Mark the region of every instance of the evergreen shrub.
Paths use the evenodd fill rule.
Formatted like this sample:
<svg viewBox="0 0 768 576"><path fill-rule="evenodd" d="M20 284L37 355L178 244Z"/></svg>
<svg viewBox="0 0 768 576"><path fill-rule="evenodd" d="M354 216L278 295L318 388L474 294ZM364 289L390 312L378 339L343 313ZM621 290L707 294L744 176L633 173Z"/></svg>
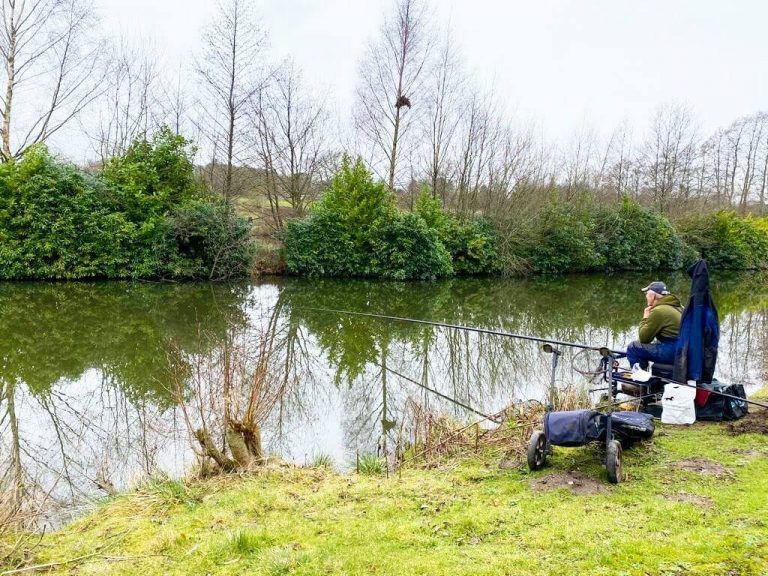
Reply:
<svg viewBox="0 0 768 576"><path fill-rule="evenodd" d="M249 225L219 199L205 192L195 178L191 147L183 138L164 128L150 140L142 137L133 142L125 153L110 160L99 174L92 175L54 157L42 146L32 148L20 160L0 163L0 279L156 278L163 279L223 278L248 274L253 253Z"/></svg>
<svg viewBox="0 0 768 576"><path fill-rule="evenodd" d="M421 191L413 210L424 220L428 227L436 231L441 241L450 254L453 270L456 275L473 275L492 274L500 272L501 267L497 235L490 221L484 218L473 218L459 219L444 210L440 201L431 196L429 189L425 187Z"/></svg>
<svg viewBox="0 0 768 576"><path fill-rule="evenodd" d="M741 217L731 210L722 210L712 213L688 218L680 222L678 226L686 243L699 253L713 268L734 269L768 269L768 218Z"/></svg>
<svg viewBox="0 0 768 576"><path fill-rule="evenodd" d="M588 212L579 212L571 206L556 202L541 211L534 221L528 241L522 246L532 272L540 274L560 274L570 272L581 272L599 269L605 264L604 256L596 249L595 224Z"/></svg>
<svg viewBox="0 0 768 576"><path fill-rule="evenodd" d="M611 205L596 212L595 237L597 249L604 263L604 268L609 271L628 270L678 270L683 264L683 242L667 218L658 212L644 207L625 196L620 203Z"/></svg>
<svg viewBox="0 0 768 576"><path fill-rule="evenodd" d="M309 217L287 223L283 235L285 250L286 268L289 273L308 276L379 277L401 280L438 278L453 274L451 256L441 240L440 231L433 220L433 227L419 213L403 214L396 209L394 196L382 182L375 182L372 175L360 158L354 163L346 156L329 188L314 207ZM443 219L446 215L435 211L434 218Z"/></svg>
<svg viewBox="0 0 768 576"><path fill-rule="evenodd" d="M422 218L414 212L395 216L381 229L374 259L377 269L382 277L398 280L413 279L425 280L452 275L454 271L451 262L451 255L440 240L437 231L430 229Z"/></svg>

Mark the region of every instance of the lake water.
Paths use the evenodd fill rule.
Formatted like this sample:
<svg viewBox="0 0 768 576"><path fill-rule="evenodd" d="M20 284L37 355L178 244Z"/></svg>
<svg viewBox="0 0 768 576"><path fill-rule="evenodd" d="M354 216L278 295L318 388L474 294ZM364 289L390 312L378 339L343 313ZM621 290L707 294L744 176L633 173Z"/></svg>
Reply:
<svg viewBox="0 0 768 576"><path fill-rule="evenodd" d="M326 312L317 308L375 313L502 330L560 340L622 348L633 339L645 304L640 288L655 278L641 274L525 280L459 279L428 283L272 279L240 284L62 283L0 283L0 474L5 487L22 481L29 501L49 492L44 511L58 522L110 488L123 489L160 470L174 477L187 473L196 463L190 430L204 425L214 432L222 427L222 398L227 397L232 414L253 408L261 424L265 451L304 465L321 455L332 457L339 469L349 469L358 454L375 453L406 418L406 406L418 405L470 423L479 416L444 399L429 387L483 413L494 413L514 401L544 398L551 360L535 343L497 336ZM711 283L721 322L721 343L717 374L722 380L760 386L768 372L768 284L766 275L714 273ZM596 354L575 356L567 349L557 375L558 386L586 387L586 379L571 368L595 368ZM686 302L690 280L681 273L667 276L668 286Z"/></svg>

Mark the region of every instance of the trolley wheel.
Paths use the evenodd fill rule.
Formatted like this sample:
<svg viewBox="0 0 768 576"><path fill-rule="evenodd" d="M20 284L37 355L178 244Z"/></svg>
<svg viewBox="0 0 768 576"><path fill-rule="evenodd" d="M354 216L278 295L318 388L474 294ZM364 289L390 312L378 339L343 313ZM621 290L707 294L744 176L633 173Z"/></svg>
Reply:
<svg viewBox="0 0 768 576"><path fill-rule="evenodd" d="M617 440L611 440L608 444L606 458L606 466L608 474L608 479L610 482L615 484L621 482L622 476L622 450L620 442Z"/></svg>
<svg viewBox="0 0 768 576"><path fill-rule="evenodd" d="M544 432L536 429L531 436L528 444L527 455L528 468L533 471L541 469L546 464L547 448L547 444Z"/></svg>

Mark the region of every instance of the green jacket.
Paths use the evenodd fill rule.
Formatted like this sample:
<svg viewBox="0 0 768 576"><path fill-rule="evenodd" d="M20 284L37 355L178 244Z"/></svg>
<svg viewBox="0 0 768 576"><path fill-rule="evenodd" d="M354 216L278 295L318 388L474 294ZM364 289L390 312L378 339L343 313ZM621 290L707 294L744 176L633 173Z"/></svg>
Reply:
<svg viewBox="0 0 768 576"><path fill-rule="evenodd" d="M641 320L639 328L639 339L641 343L651 343L655 338L660 337L664 339L676 338L679 334L682 313L683 307L678 297L670 294L662 297L654 306L651 310L648 318Z"/></svg>

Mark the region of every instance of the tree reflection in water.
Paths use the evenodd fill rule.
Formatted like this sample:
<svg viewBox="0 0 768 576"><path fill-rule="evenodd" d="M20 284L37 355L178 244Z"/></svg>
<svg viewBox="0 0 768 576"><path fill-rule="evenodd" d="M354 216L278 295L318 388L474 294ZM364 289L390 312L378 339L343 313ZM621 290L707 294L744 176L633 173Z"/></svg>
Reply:
<svg viewBox="0 0 768 576"><path fill-rule="evenodd" d="M254 421L261 430L265 450L302 463L319 454L329 454L343 467L351 466L356 454L390 448L407 399L464 421L470 416L465 410L394 374L398 373L490 414L516 399L541 398L549 376L549 358L530 342L463 331L314 311L316 307L362 311L498 329L556 339L622 348L633 337L645 302L638 288L648 283L647 274L527 280L460 279L431 283L410 283L281 279L247 285L91 283L85 284L0 284L0 447L3 511L43 511L61 519L57 505L67 510L93 496L130 485L143 475L156 473L183 474L196 462L189 430L207 429L216 445L226 450L227 422ZM765 275L713 275L713 290L721 315L722 333L718 371L724 380L758 384L765 375L768 344L768 291ZM574 353L567 349L557 377L561 385L584 383L569 365ZM685 300L690 280L677 273L665 280ZM591 369L594 357L579 366Z"/></svg>

